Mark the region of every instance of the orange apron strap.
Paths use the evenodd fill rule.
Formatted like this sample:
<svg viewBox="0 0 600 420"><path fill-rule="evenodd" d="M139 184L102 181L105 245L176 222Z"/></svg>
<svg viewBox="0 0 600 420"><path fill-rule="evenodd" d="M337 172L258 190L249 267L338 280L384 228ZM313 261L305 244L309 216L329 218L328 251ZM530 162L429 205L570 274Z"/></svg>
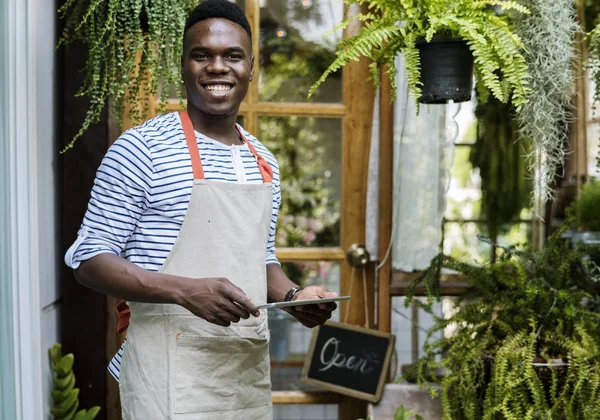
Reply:
<svg viewBox="0 0 600 420"><path fill-rule="evenodd" d="M118 333L120 334L127 330L129 324L130 318L130 308L124 300L117 305L116 310L118 318Z"/></svg>
<svg viewBox="0 0 600 420"><path fill-rule="evenodd" d="M189 151L192 165L194 179L205 179L204 174L200 156L192 122L188 114L187 110L180 112L180 116L183 128L184 133Z"/></svg>
<svg viewBox="0 0 600 420"><path fill-rule="evenodd" d="M271 167L267 161L261 156L257 152L252 144L246 138L238 127L238 132L240 136L247 145L249 149L253 155L257 160L258 166L264 183L272 182L273 178L273 171Z"/></svg>
<svg viewBox="0 0 600 420"><path fill-rule="evenodd" d="M205 179L200 156L192 122L186 109L185 111L180 111L180 115L183 128L191 159L194 179ZM259 155L251 143L246 138L238 127L238 132L243 141L248 145L250 151L257 160L258 166L264 183L272 182L273 178L273 171L271 167L263 157Z"/></svg>

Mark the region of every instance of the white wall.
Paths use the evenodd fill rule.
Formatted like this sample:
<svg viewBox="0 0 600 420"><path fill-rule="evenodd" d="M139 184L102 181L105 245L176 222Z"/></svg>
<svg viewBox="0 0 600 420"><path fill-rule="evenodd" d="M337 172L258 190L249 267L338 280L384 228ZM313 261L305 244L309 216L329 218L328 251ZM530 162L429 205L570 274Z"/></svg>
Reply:
<svg viewBox="0 0 600 420"><path fill-rule="evenodd" d="M44 413L49 413L49 406L51 399L49 394L52 387L51 373L46 350L59 340L58 324L59 320L59 285L58 276L60 220L58 218L57 199L59 175L58 170L58 148L56 136L56 83L57 79L56 68L56 0L36 0L35 5L36 34L35 39L36 72L35 81L36 105L37 160L38 236L39 240L38 247L40 301L41 351L41 358L43 389Z"/></svg>
<svg viewBox="0 0 600 420"><path fill-rule="evenodd" d="M10 420L49 419L49 394L52 380L46 350L58 339L58 281L57 268L58 224L56 207L57 183L55 120L55 82L56 7L55 0L8 0L2 2L0 35L0 110L1 114L0 181L0 213L2 217L0 229L0 304L0 377L0 418Z"/></svg>

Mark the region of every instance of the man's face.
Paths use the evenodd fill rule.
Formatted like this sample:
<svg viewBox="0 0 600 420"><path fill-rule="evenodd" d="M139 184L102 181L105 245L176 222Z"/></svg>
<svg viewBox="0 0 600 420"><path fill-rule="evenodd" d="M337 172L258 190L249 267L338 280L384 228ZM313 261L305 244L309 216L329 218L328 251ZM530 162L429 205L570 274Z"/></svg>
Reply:
<svg viewBox="0 0 600 420"><path fill-rule="evenodd" d="M185 34L182 64L183 79L187 93L188 102L204 114L224 116L235 114L246 94L253 72L253 59L250 37L242 27L228 20L216 18L203 20L191 26Z"/></svg>

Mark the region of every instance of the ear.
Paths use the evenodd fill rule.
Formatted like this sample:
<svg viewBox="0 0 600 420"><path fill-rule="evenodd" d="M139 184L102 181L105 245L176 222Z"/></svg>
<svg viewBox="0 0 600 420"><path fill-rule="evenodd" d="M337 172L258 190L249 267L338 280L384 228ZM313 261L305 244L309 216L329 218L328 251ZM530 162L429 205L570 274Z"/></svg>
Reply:
<svg viewBox="0 0 600 420"><path fill-rule="evenodd" d="M254 68L254 59L255 59L254 55L252 55L251 62L251 67L249 80L251 81L253 80Z"/></svg>

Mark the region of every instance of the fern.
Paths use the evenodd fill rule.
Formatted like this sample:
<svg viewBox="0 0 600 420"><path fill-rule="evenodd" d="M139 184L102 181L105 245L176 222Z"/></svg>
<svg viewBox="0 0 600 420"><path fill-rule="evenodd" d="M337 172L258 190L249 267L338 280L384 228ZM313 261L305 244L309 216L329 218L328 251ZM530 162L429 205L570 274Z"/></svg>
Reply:
<svg viewBox="0 0 600 420"><path fill-rule="evenodd" d="M507 102L510 98L517 110L525 103L530 93L528 67L522 52L523 46L518 36L512 32L506 18L497 16L491 6L499 6L506 10L513 10L518 13L528 13L528 9L516 1L488 0L457 0L450 2L443 0L345 0L346 4L355 3L369 6L368 16L352 17L367 22L358 34L338 44L336 59L309 90L309 98L330 74L350 62L365 57L373 61L371 80L378 84L378 70L386 66L393 67L396 56L400 53L404 54L408 87L412 96L417 99L421 96L420 81L420 56L415 43L422 38L428 42L437 37L460 38L466 41L474 57L475 71L479 83L500 101ZM390 72L392 83L395 87L394 73Z"/></svg>
<svg viewBox="0 0 600 420"><path fill-rule="evenodd" d="M600 418L600 314L589 309L586 302L590 299L598 281L598 274L591 271L585 262L586 248L573 248L561 238L566 226L552 235L543 250L535 252L511 246L504 248L496 263L485 262L480 266L474 266L441 254L432 260L431 265L412 283L407 292L407 302L411 302L418 284L425 287L427 300L419 304L431 313L432 304L441 298L439 281L442 267L463 273L467 281L476 291L457 299L456 304L460 309L447 318L434 317L434 327L429 331L424 347L424 354L417 366L417 381L435 394L426 373L441 368L446 374L439 379L444 419L460 420L465 419L593 419ZM454 334L437 338L450 326L455 326Z"/></svg>

